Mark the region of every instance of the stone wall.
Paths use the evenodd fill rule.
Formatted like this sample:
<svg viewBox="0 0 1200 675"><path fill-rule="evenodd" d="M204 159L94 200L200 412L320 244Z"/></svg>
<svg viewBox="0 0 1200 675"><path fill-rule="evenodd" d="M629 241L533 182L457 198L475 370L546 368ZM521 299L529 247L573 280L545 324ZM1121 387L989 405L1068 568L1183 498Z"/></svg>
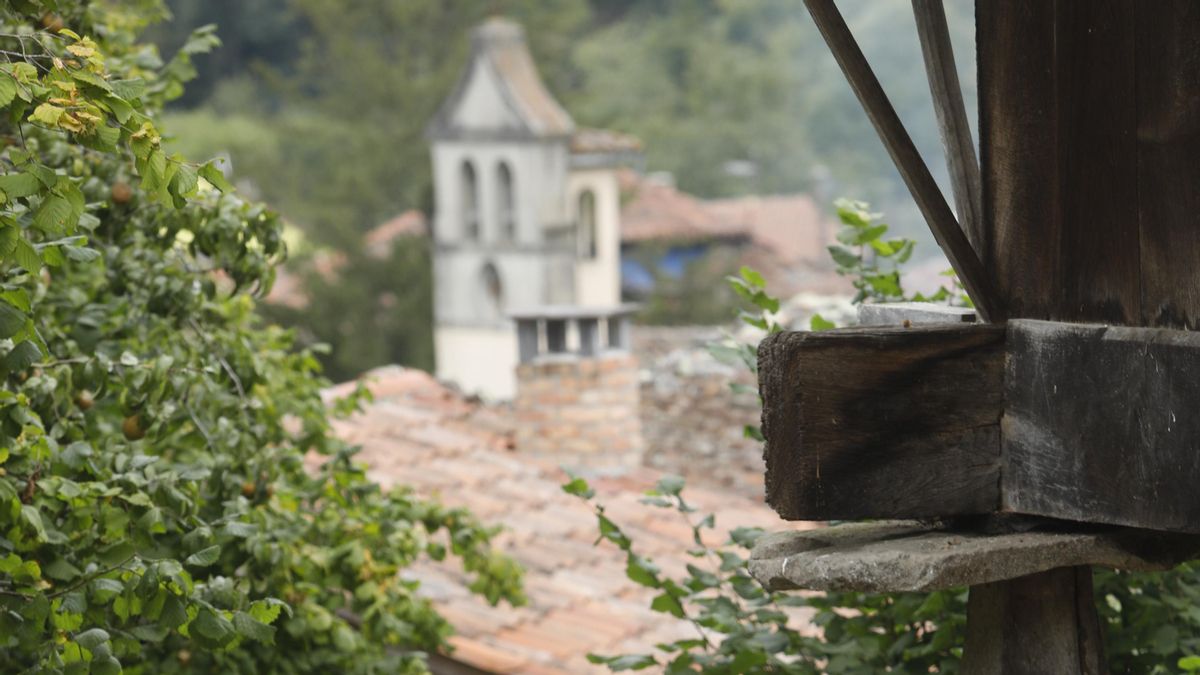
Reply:
<svg viewBox="0 0 1200 675"><path fill-rule="evenodd" d="M517 395L513 405L516 451L524 455L546 458L576 470L617 471L641 465L644 447L639 414L638 361L629 353L608 353L593 357L568 354L543 355L517 367Z"/></svg>

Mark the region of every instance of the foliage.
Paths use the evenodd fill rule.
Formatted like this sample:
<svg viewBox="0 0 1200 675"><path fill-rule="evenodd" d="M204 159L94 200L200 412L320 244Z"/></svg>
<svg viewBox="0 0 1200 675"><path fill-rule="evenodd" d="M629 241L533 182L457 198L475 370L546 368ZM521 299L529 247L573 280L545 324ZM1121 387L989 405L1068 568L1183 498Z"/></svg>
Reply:
<svg viewBox="0 0 1200 675"><path fill-rule="evenodd" d="M852 301L855 305L864 302L893 302L904 298L899 267L910 259L915 247L915 241L905 238L883 239L890 227L886 224L876 222L883 214L869 212L870 206L865 202L842 199L836 202L836 211L842 226L837 235L840 245L831 245L828 249L840 275L850 277L857 292Z"/></svg>
<svg viewBox="0 0 1200 675"><path fill-rule="evenodd" d="M296 329L302 346L328 345L316 353L327 375L336 380L351 379L377 365L395 363L427 370L433 370L433 315L429 242L424 236L406 236L395 239L388 255L378 256L356 249L342 261L334 273L322 273L311 256L291 268L302 270L301 283L307 301L301 309L265 303L259 308L268 319Z"/></svg>
<svg viewBox="0 0 1200 675"><path fill-rule="evenodd" d="M636 555L636 545L596 506L601 537L627 551L627 576L662 592L652 608L696 624L704 638L659 645L659 653L590 657L616 671L664 666L667 672L744 673L786 672L793 673L958 672L966 626L966 589L917 594L826 593L789 597L764 592L744 571L744 560L729 548L736 543L751 546L754 534L743 528L730 530L730 540L720 547L709 546L701 531L715 526L712 516L691 523L697 533L693 555L722 561L716 571L690 567L686 578L665 579L649 561ZM1192 562L1163 573L1132 573L1095 569L1095 595L1104 632L1109 671L1116 673L1165 673L1200 669L1200 567ZM911 252L911 240L881 241L887 230L865 203L840 201L837 210L845 227L839 237L844 247L830 247L838 266L855 279L861 300L904 300L899 268ZM780 303L768 293L761 275L745 267L728 283L754 310L740 312L741 321L766 333L782 330L775 318ZM815 609L811 623L821 629L821 639L801 637L768 607L790 606ZM682 479L665 478L645 502L678 510L688 518L692 512L682 497ZM754 372L757 366L754 345L725 343L712 346L725 360L739 360ZM580 478L572 480L563 489L589 500L595 495ZM963 291L956 283L956 292L942 288L933 300L952 300ZM869 251L893 261L885 269L869 260ZM834 327L819 316L813 318L814 330ZM746 434L761 439L759 429L747 426Z"/></svg>
<svg viewBox="0 0 1200 675"><path fill-rule="evenodd" d="M653 274L653 288L642 297L634 297L641 305L637 321L649 325L710 325L724 323L737 306L737 296L719 282L729 269L736 265L738 250L729 247L713 246L685 264L681 275L668 274L661 269L660 261L671 249L671 245L643 245L633 252L623 252L621 256L628 256Z"/></svg>
<svg viewBox="0 0 1200 675"><path fill-rule="evenodd" d="M145 20L162 14L158 3L11 0L0 12L1 94L7 91L0 218L6 243L0 259L0 322L6 329L0 350L0 671L13 672L416 672L423 670L422 651L441 648L450 628L398 573L420 556L457 555L489 601L520 601L519 571L487 546L491 532L466 513L419 500L402 490L383 493L353 462L354 450L332 437L317 362L311 352L294 351L292 335L255 319L253 294L267 290L283 251L277 215L212 187L228 188L214 164L193 165L162 151L156 117L161 104L182 91L192 55L214 43L203 30L171 61L132 40ZM362 398L361 393L337 404L338 413L349 413Z"/></svg>

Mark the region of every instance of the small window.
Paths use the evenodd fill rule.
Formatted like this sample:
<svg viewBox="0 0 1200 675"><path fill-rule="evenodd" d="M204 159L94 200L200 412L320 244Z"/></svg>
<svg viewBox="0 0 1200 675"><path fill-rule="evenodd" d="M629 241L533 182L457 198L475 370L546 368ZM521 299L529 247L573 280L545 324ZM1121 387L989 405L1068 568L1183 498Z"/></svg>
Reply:
<svg viewBox="0 0 1200 675"><path fill-rule="evenodd" d="M480 237L480 226L478 206L478 183L475 169L469 161L464 161L462 168L462 176L461 180L462 190L461 201L463 230L467 241L478 241Z"/></svg>
<svg viewBox="0 0 1200 675"><path fill-rule="evenodd" d="M516 238L516 227L517 229L513 176L511 170L506 162L500 162L498 169L498 202L497 207L499 224L501 236L504 241L513 242Z"/></svg>
<svg viewBox="0 0 1200 675"><path fill-rule="evenodd" d="M579 256L586 259L597 258L598 250L595 194L589 190L580 194L578 201L578 212L577 216L579 243Z"/></svg>
<svg viewBox="0 0 1200 675"><path fill-rule="evenodd" d="M492 319L502 316L504 308L504 295L503 284L497 268L492 262L486 262L481 270L480 279L486 300L486 310Z"/></svg>

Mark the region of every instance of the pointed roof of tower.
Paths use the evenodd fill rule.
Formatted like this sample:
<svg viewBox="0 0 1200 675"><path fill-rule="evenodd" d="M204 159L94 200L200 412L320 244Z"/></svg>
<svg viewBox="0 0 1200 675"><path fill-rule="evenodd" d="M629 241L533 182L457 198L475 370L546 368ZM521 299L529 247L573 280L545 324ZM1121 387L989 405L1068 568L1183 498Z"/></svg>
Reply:
<svg viewBox="0 0 1200 675"><path fill-rule="evenodd" d="M543 137L568 137L574 132L574 123L570 116L545 88L528 49L523 28L511 20L494 17L472 30L470 58L449 98L444 102L428 128L428 136L438 138L502 134L508 136Z"/></svg>

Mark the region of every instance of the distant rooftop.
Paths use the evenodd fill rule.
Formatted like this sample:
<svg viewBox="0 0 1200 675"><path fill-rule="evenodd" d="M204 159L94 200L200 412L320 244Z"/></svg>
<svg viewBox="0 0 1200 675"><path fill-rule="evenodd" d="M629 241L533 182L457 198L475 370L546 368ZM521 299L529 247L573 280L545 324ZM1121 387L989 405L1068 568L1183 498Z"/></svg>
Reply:
<svg viewBox="0 0 1200 675"><path fill-rule="evenodd" d="M448 505L467 507L485 521L505 526L495 543L526 568L525 589L530 603L522 608L492 607L468 591L468 576L458 565L422 561L405 572L422 583L420 591L458 631L450 641L457 650L448 659L488 673L561 674L606 673L607 669L586 662L587 652L610 654L651 652L656 644L695 635L693 626L648 609L654 592L626 578L624 557L619 548L598 544L595 517L584 503L560 490L567 477L554 463L525 456L514 450L512 420L507 408L489 406L467 399L420 371L387 366L364 376L376 398L361 415L335 425L339 436L364 448L358 458L369 466L368 476L384 485L408 484L421 496L438 498ZM639 498L660 476L650 469L636 469L622 475L591 481L608 514L632 536L639 553L651 558L668 574L677 574L696 561L685 552L692 547L692 530L677 512L639 504ZM761 499L752 499L721 489L692 486L686 490L687 500L705 513L714 512L720 533L737 526L785 527ZM354 382L328 390L330 398L348 393ZM806 615L795 613L795 628L807 629Z"/></svg>

